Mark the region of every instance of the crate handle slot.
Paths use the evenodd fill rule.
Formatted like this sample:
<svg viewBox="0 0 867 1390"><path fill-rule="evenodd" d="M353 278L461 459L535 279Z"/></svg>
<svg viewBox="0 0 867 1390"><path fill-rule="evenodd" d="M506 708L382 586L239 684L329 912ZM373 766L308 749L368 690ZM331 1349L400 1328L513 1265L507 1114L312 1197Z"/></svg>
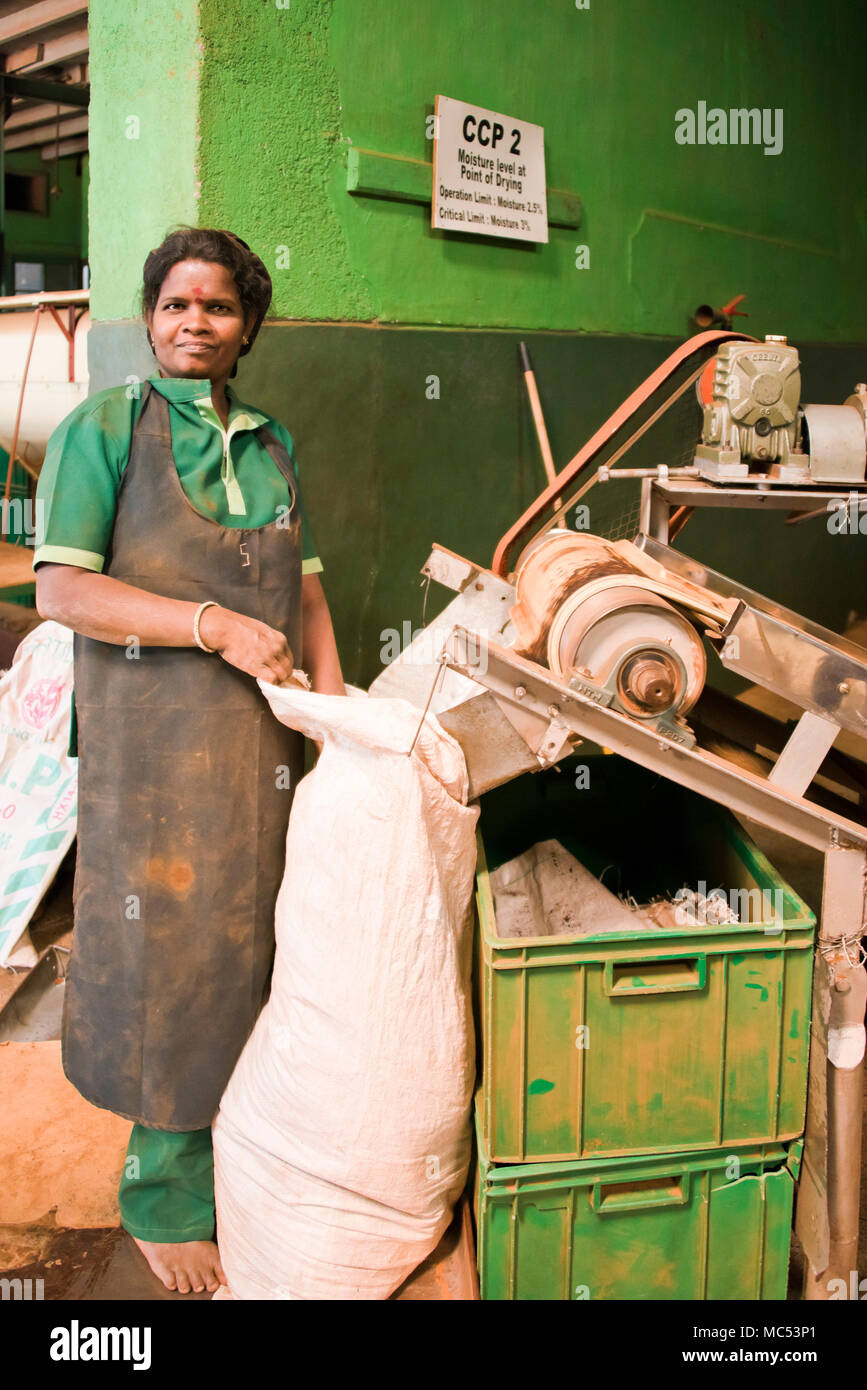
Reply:
<svg viewBox="0 0 867 1390"><path fill-rule="evenodd" d="M691 1172L686 1171L648 1180L631 1181L623 1183L607 1183L601 1180L596 1181L591 1190L591 1207L598 1215L619 1211L630 1211L660 1207L688 1205L690 1197Z"/></svg>
<svg viewBox="0 0 867 1390"><path fill-rule="evenodd" d="M686 957L677 957L647 960L609 960L605 962L604 979L605 992L610 996L670 993L700 990L704 988L706 980L706 957L703 953Z"/></svg>

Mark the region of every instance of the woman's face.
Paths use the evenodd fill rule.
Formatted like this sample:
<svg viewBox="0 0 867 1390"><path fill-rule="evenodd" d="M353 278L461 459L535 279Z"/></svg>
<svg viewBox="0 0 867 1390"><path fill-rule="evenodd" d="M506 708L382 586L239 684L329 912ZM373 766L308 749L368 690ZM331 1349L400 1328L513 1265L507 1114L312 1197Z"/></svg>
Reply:
<svg viewBox="0 0 867 1390"><path fill-rule="evenodd" d="M227 379L238 356L244 336L250 333L254 317L251 313L245 317L233 277L227 268L217 263L188 259L174 265L163 280L154 312L146 317L157 361L163 373L169 377L204 378L219 382Z"/></svg>

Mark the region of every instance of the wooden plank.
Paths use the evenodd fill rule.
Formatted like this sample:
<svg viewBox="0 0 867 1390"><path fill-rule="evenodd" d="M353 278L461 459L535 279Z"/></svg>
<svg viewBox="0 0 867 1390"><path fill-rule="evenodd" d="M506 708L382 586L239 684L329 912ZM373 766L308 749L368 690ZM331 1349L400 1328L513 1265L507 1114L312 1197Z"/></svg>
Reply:
<svg viewBox="0 0 867 1390"><path fill-rule="evenodd" d="M355 196L364 196L418 203L430 203L432 196L433 165L425 161L390 155L353 146L348 153L346 183L347 191ZM547 192L548 221L551 226L577 229L582 225L583 208L580 196L572 191L548 187Z"/></svg>

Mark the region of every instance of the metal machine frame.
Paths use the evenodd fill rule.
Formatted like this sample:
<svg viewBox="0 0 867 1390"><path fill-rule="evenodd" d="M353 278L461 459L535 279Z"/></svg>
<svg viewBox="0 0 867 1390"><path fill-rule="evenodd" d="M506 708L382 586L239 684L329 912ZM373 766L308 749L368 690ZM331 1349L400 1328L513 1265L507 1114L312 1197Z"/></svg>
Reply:
<svg viewBox="0 0 867 1390"><path fill-rule="evenodd" d="M801 513L792 520L800 523L816 513L826 511L828 502L846 503L853 493L860 498L867 498L866 484L845 489L816 486L798 488L755 484L745 485L712 483L699 479L690 468L666 476L643 476L642 481L640 518L639 525L641 532L665 544L670 540L672 516L679 508L716 507L727 509L772 510ZM609 477L615 480L626 474L626 470L611 470Z"/></svg>
<svg viewBox="0 0 867 1390"><path fill-rule="evenodd" d="M824 855L823 895L816 961L805 1154L800 1178L797 1229L808 1258L805 1297L829 1298L829 1280L857 1268L864 1027L867 975L860 959L867 873L867 825L849 813L864 803L861 770L830 751L841 728L867 734L867 654L861 648L671 549L665 544L697 505L814 512L848 496L842 488L717 484L699 480L697 468L616 469L619 460L701 375L707 354L727 342L756 342L744 333L710 331L682 343L617 409L564 468L558 472L499 541L489 570L436 545L421 572L457 594L444 610L370 686L371 696L399 696L434 714L464 748L472 799L505 781L556 763L588 739ZM655 721L621 713L586 681L560 682L549 669L514 652L510 611L518 598L509 572L534 535L538 539L597 483L627 477L642 477L641 533L632 544L675 574L733 602L731 616L713 643L724 665L801 706L802 714L789 738L779 738L780 725L766 718L762 740L782 746L768 775L689 742ZM712 714L727 726L761 715L721 696L724 708ZM818 782L809 800L810 785L835 762L833 781L849 798L827 799Z"/></svg>
<svg viewBox="0 0 867 1390"><path fill-rule="evenodd" d="M806 1297L827 1298L828 1279L856 1267L860 1178L861 1082L863 1063L845 1069L826 1063L829 1027L863 1024L866 978L857 946L864 922L867 825L804 796L840 728L866 729L867 655L857 647L644 535L634 542L650 556L711 590L740 600L719 650L724 664L773 689L780 689L780 670L794 665L806 678L786 684L784 693L805 711L767 778L702 748L683 746L652 725L605 706L509 648L509 612L517 597L508 580L436 545L421 573L456 592L456 598L370 686L371 696L403 696L419 707L432 708L443 727L457 738L466 756L472 798L523 773L553 765L587 739L823 854L824 874L811 1055L810 1103L796 1226L810 1261ZM805 673L828 669L833 709L816 698Z"/></svg>

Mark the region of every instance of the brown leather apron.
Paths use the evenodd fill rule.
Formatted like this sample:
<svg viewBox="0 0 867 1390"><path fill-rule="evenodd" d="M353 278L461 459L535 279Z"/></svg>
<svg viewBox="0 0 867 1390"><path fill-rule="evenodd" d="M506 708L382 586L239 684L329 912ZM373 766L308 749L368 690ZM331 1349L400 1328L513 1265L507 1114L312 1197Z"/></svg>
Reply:
<svg viewBox="0 0 867 1390"><path fill-rule="evenodd" d="M253 678L197 648L134 646L132 631L127 647L74 635L74 683L79 745L79 816L73 951L67 983L63 1028L63 1062L67 1077L93 1104L155 1128L179 1132L210 1125L229 1076L267 996L274 949L274 909L284 867L285 839L293 790L303 772L303 737L276 721ZM197 512L183 492L172 453L168 402L147 383L120 492L105 574L151 592L196 603L209 599L284 632L297 664L301 661L301 526L294 467L284 446L264 426L255 433L289 484L292 507L275 522L256 529L226 528Z"/></svg>

